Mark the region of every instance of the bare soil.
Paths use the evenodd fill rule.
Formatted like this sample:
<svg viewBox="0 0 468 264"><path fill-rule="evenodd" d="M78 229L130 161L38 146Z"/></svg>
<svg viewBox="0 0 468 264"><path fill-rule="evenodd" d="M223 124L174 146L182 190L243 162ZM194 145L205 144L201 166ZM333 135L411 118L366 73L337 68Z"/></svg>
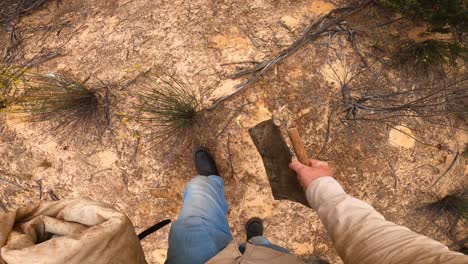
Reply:
<svg viewBox="0 0 468 264"><path fill-rule="evenodd" d="M164 219L176 219L181 206L184 185L195 174L189 149L184 146L155 145L145 128L134 120L139 88L138 83L122 88L125 83L147 69L156 68L175 73L203 93L211 91L211 99L229 93L241 81L229 78L238 70L253 65L249 63L230 64L245 61L261 61L269 58L291 44L312 20L345 3L337 1L305 0L283 0L225 1L203 0L188 1L114 0L62 0L49 2L42 8L22 19L18 29L22 39L16 63L25 63L38 54L59 49L65 55L36 66L33 71L66 74L95 87L109 86L112 104L111 127L102 142L81 144L59 141L36 125L22 124L4 115L0 140L0 199L10 209L50 199L47 191L53 191L60 199L86 197L111 204L129 216L138 232ZM229 219L233 236L244 238L244 224L250 217L257 216L265 219L267 239L306 259L313 255L321 255L332 263L342 263L315 212L301 205L286 201L273 201L262 161L249 136L248 129L273 115L283 123L283 127L298 126L311 157L330 161L336 178L350 194L371 204L388 219L449 245L453 243L440 223L432 221L415 210L424 203L468 183L468 167L466 157L461 157L450 167L457 152L462 152L468 140L467 130L444 126L436 126L422 120L396 119L394 127L375 122L345 122L340 97L339 77L362 62L344 38L337 36L331 44L325 36L305 47L278 65L252 86L222 104L213 111L203 111L204 124L193 145L201 144L213 150L226 184L226 197L230 206ZM396 17L372 5L351 18L349 23L358 29L357 42L363 54L371 54L385 61L401 39L409 37L422 38L416 28L425 26L404 20L382 27L370 28ZM148 263L163 263L165 259L169 226L142 241ZM406 85L408 76L389 69L383 81L385 88ZM346 63L333 54L328 64L326 58L331 52L327 45L340 49L346 57ZM466 227L458 226L457 238L466 237ZM431 185L451 167L436 185ZM458 71L467 73L464 65ZM205 107L212 102L206 99Z"/></svg>

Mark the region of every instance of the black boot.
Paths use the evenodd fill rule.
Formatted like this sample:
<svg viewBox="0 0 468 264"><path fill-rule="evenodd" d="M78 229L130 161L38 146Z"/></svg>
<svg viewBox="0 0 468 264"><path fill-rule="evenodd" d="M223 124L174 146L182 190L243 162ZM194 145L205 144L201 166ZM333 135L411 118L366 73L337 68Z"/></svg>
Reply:
<svg viewBox="0 0 468 264"><path fill-rule="evenodd" d="M198 148L200 149L195 150L193 156L196 169L198 174L204 176L217 175L219 176L215 161L214 160L207 150L202 148Z"/></svg>
<svg viewBox="0 0 468 264"><path fill-rule="evenodd" d="M246 228L247 240L248 242L252 237L259 236L263 236L264 227L263 226L263 221L259 218L255 218L257 217L253 218L252 218L246 223L245 228Z"/></svg>

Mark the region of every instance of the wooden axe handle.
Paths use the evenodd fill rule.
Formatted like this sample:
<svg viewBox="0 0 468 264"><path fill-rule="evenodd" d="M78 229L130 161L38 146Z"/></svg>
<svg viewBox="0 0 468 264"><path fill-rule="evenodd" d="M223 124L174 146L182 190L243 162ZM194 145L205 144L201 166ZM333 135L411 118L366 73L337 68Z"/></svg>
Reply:
<svg viewBox="0 0 468 264"><path fill-rule="evenodd" d="M288 134L292 143L295 152L297 157L300 162L307 166L310 166L310 161L307 154L298 131L297 128L292 128L288 130Z"/></svg>

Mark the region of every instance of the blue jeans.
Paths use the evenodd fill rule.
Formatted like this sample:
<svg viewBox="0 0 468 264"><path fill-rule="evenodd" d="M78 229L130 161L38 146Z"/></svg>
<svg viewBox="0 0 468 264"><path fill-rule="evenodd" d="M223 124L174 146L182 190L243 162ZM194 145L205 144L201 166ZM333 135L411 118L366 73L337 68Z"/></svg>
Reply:
<svg viewBox="0 0 468 264"><path fill-rule="evenodd" d="M224 184L222 179L218 176L197 176L190 181L185 189L183 205L177 221L172 224L169 236L169 245L166 264L193 264L204 263L216 255L227 246L232 239L227 218L228 206L224 196ZM273 244L263 237L254 237L249 242L255 244L271 248L283 252L289 253L288 251Z"/></svg>

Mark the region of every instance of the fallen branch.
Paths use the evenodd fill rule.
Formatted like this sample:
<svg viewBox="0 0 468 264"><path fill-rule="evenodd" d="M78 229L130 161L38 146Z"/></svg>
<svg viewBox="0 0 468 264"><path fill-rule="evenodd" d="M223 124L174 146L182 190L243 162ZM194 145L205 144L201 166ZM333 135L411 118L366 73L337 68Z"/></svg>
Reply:
<svg viewBox="0 0 468 264"><path fill-rule="evenodd" d="M301 48L315 40L334 26L336 26L345 20L344 19L354 14L372 2L374 0L365 0L362 2L352 7L337 8L331 11L327 14L318 18L307 27L301 37L290 46L271 59L264 61L250 69L243 70L235 74L232 78L235 79L248 75L252 75L245 81L235 87L235 91L227 95L221 97L214 101L212 105L207 110L213 110L222 102L230 98L239 92L245 89L262 76L266 72L271 69L278 63L284 60Z"/></svg>
<svg viewBox="0 0 468 264"><path fill-rule="evenodd" d="M37 65L41 64L49 60L59 57L64 55L59 51L56 50L45 54L42 54L34 58L29 62L23 65L24 68L30 68Z"/></svg>

